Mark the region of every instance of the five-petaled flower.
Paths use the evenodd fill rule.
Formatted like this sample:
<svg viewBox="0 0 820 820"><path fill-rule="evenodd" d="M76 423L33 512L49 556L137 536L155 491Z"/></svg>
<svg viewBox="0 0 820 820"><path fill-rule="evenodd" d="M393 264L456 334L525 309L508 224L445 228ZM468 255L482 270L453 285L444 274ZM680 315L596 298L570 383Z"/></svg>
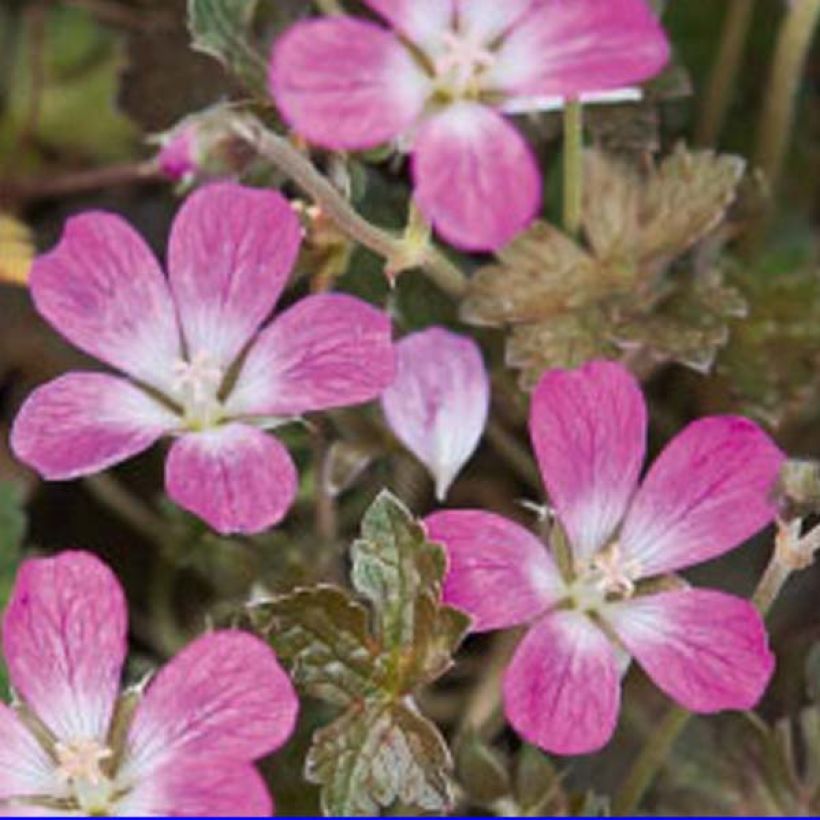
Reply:
<svg viewBox="0 0 820 820"><path fill-rule="evenodd" d="M194 640L157 674L143 693L132 689L119 698L121 673L126 654L127 611L121 587L109 569L89 552L66 552L55 558L29 560L21 567L3 623L3 651L17 699L11 708L0 702L0 815L72 816L270 816L274 805L253 762L283 745L293 731L299 703L289 680L269 646L250 634L234 630L216 631Z"/></svg>
<svg viewBox="0 0 820 820"><path fill-rule="evenodd" d="M562 571L540 540L521 527L497 515L479 511L442 511L427 518L428 535L446 547L450 563L444 599L471 614L477 631L530 625L504 675L505 714L522 737L559 755L589 753L605 745L613 733L619 709L620 677L632 655L661 689L690 711L708 713L726 709L749 709L759 700L770 678L774 664L761 617L751 603L719 591L691 588L678 578L657 584L650 581L728 552L770 522L776 513L772 493L784 456L753 422L734 416L711 417L692 423L667 446L638 487L646 443L646 407L639 387L623 366L595 361L576 371L548 371L534 394L529 427L541 472L558 520L570 543L572 567Z"/></svg>
<svg viewBox="0 0 820 820"><path fill-rule="evenodd" d="M296 131L319 146L343 150L367 149L395 139L412 149L416 202L446 241L469 250L494 250L504 245L529 223L540 207L541 181L536 162L521 135L503 118L502 113L560 107L569 98L592 101L617 97L612 91L654 76L668 60L668 43L646 0L364 0L393 27L393 32L368 21L345 16L297 23L275 44L270 65L270 87L282 114Z"/></svg>
<svg viewBox="0 0 820 820"><path fill-rule="evenodd" d="M225 183L206 186L187 199L173 223L169 246L168 281L144 241L118 216L94 211L71 219L57 248L36 260L29 285L38 311L73 344L131 376L131 381L103 374L70 373L34 391L15 420L11 441L15 454L49 480L65 480L100 471L148 448L164 435L175 436L165 468L168 495L222 533L260 531L279 522L293 503L297 486L296 470L284 445L263 431L308 412L364 402L376 398L393 379L395 363L388 315L349 295L329 294L306 297L260 330L284 288L300 245L301 227L291 207L280 194Z"/></svg>

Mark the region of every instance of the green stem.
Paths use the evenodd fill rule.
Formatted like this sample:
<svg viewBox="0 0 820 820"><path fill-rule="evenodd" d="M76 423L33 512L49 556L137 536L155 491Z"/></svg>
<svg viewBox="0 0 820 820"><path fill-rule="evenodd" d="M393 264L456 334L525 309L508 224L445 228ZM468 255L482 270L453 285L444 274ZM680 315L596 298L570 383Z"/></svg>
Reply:
<svg viewBox="0 0 820 820"><path fill-rule="evenodd" d="M634 814L648 789L667 760L672 748L692 717L691 713L679 706L673 705L663 719L657 730L649 739L634 762L613 803L613 815L626 816ZM772 557L751 599L763 616L767 616L774 602L793 571L810 563L813 555L820 547L820 526L800 539L800 521L785 525L780 525Z"/></svg>
<svg viewBox="0 0 820 820"><path fill-rule="evenodd" d="M724 23L719 50L713 66L704 96L695 138L697 145L710 147L715 145L723 128L731 101L735 92L755 7L755 0L730 0Z"/></svg>
<svg viewBox="0 0 820 820"><path fill-rule="evenodd" d="M278 168L315 201L327 216L348 236L387 260L389 270L398 259L407 267L409 248L402 238L371 224L357 213L343 195L285 138L265 128L259 120L249 115L237 117L234 123L234 132L256 150L259 154ZM417 254L416 262L432 281L447 293L455 297L464 296L468 282L462 271L433 246L429 245Z"/></svg>
<svg viewBox="0 0 820 820"><path fill-rule="evenodd" d="M756 163L764 172L772 189L775 190L779 181L795 120L798 93L808 55L820 17L820 0L795 0L789 5L789 10L780 30L759 129Z"/></svg>
<svg viewBox="0 0 820 820"><path fill-rule="evenodd" d="M583 112L581 103L576 100L569 100L564 109L564 229L570 236L577 237L581 230L583 211Z"/></svg>

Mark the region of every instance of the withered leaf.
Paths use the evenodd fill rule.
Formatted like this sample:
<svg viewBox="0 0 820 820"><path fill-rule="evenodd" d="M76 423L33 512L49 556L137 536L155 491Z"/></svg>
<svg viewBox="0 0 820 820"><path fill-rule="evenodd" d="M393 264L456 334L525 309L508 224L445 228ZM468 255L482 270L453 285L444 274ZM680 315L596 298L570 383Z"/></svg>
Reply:
<svg viewBox="0 0 820 820"><path fill-rule="evenodd" d="M13 217L0 213L0 282L8 283L23 286L27 284L29 274L35 253L31 232L26 225Z"/></svg>

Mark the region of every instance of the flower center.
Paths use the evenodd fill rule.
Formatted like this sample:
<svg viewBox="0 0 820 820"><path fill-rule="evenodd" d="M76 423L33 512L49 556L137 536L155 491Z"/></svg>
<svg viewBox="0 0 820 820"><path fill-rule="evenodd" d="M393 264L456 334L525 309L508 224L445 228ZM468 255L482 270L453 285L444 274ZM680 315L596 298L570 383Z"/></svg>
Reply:
<svg viewBox="0 0 820 820"><path fill-rule="evenodd" d="M481 75L494 66L497 57L473 35L450 31L445 33L443 39L444 51L435 61L434 66L436 76L440 89L458 97L478 96L481 83Z"/></svg>
<svg viewBox="0 0 820 820"><path fill-rule="evenodd" d="M215 359L206 351L197 351L189 361L181 360L174 365L175 389L182 402L185 420L191 428L200 429L211 427L217 424L222 415L222 406L218 396L225 374L223 369Z"/></svg>
<svg viewBox="0 0 820 820"><path fill-rule="evenodd" d="M597 610L609 602L629 599L634 595L636 588L636 580L641 574L641 566L636 560L624 561L619 543L615 541L597 553L581 571L572 588L573 598L579 608L586 610Z"/></svg>
<svg viewBox="0 0 820 820"><path fill-rule="evenodd" d="M114 790L112 782L101 768L102 761L109 759L113 754L111 749L95 740L79 739L67 743L59 742L55 744L54 751L57 758L57 775L59 782L68 787L79 808L88 815L106 815L109 811Z"/></svg>

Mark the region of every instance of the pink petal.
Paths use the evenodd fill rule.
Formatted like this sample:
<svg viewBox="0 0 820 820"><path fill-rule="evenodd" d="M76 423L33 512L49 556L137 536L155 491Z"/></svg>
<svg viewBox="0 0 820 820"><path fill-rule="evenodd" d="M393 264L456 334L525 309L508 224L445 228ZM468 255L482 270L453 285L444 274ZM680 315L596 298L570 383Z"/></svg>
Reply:
<svg viewBox="0 0 820 820"><path fill-rule="evenodd" d="M171 448L166 465L166 488L169 495L177 504L206 521L215 530L224 535L236 533L254 534L273 526L283 519L295 499L298 482L295 466L286 448L274 437L248 425L233 423L222 427L182 436Z"/></svg>
<svg viewBox="0 0 820 820"><path fill-rule="evenodd" d="M101 374L76 372L67 374L38 388L30 394L16 417L11 436L11 446L17 458L35 469L47 480L66 480L101 471L145 450L178 425L179 419L143 391L123 379Z"/></svg>
<svg viewBox="0 0 820 820"><path fill-rule="evenodd" d="M32 296L39 312L72 343L87 353L128 373L139 380L163 390L169 390L173 383L173 365L180 355L179 332L167 283L155 258L141 237L120 216L99 212L90 212L68 220L59 244L50 252L38 258L33 266L30 282Z"/></svg>
<svg viewBox="0 0 820 820"><path fill-rule="evenodd" d="M749 602L721 592L699 589L685 589L640 597L611 607L605 616L629 652L633 654L654 682L670 697L691 711L709 713L727 709L749 710L761 699L774 669L774 657L769 650L765 628L759 613Z"/></svg>
<svg viewBox="0 0 820 820"><path fill-rule="evenodd" d="M420 116L430 90L430 82L404 45L391 33L375 24L349 17L335 17L296 23L276 42L270 62L269 83L274 99L284 118L295 131L308 140L323 147L342 150L371 148L396 138L411 126Z"/></svg>
<svg viewBox="0 0 820 820"><path fill-rule="evenodd" d="M569 610L561 610L546 616L529 631L519 646L504 678L504 701L507 718L518 733L526 740L549 752L564 755L586 754L599 750L610 740L616 725L620 702L620 682L618 666L613 648L604 633L585 616Z"/></svg>
<svg viewBox="0 0 820 820"><path fill-rule="evenodd" d="M299 705L292 685L269 646L255 636L236 630L220 630L197 639L183 650L157 674L136 711L129 735L123 779L145 780L167 765L184 764L186 760L250 762L280 748L293 733Z"/></svg>
<svg viewBox="0 0 820 820"><path fill-rule="evenodd" d="M57 785L53 763L31 733L22 723L15 712L4 704L0 703L0 784L0 816L4 801L16 796L37 795L51 794Z"/></svg>
<svg viewBox="0 0 820 820"><path fill-rule="evenodd" d="M659 73L669 59L669 42L649 5L642 0L535 0L531 11L518 22L501 47L496 64L487 75L487 84L514 95L576 97L584 93L606 91L641 82Z"/></svg>
<svg viewBox="0 0 820 820"><path fill-rule="evenodd" d="M527 12L532 5L532 0L476 0L456 0L459 25L459 32L478 43L490 44L509 29Z"/></svg>
<svg viewBox="0 0 820 820"><path fill-rule="evenodd" d="M264 331L252 348L227 403L228 412L235 416L254 415L290 417L313 411L362 403L378 397L395 377L395 352L391 340L391 323L387 314L354 297L336 294L306 297L280 316Z"/></svg>
<svg viewBox="0 0 820 820"><path fill-rule="evenodd" d="M540 207L541 179L534 157L523 138L516 129L490 108L475 103L461 102L450 106L426 122L419 130L414 144L413 165L416 201L427 218L448 242L465 250L478 251L496 250L509 242L531 222Z"/></svg>
<svg viewBox="0 0 820 820"><path fill-rule="evenodd" d="M169 243L169 270L171 283L190 357L204 351L224 367L230 365L270 313L284 288L297 256L301 240L301 228L294 210L279 192L251 189L228 182L203 187L188 198L175 219Z"/></svg>
<svg viewBox="0 0 820 820"><path fill-rule="evenodd" d="M478 511L459 510L436 512L424 521L429 538L443 545L447 552L449 566L443 593L446 602L468 613L473 619L472 631L485 631L504 628L530 622L556 603L564 589L563 581L545 545L524 528L498 515Z"/></svg>
<svg viewBox="0 0 820 820"><path fill-rule="evenodd" d="M623 558L637 561L643 577L669 572L706 561L733 549L772 521L776 513L772 492L785 456L758 426L745 418L727 416L704 419L691 424L668 445L655 462L645 479L626 518L621 536Z"/></svg>
<svg viewBox="0 0 820 820"><path fill-rule="evenodd" d="M443 34L453 28L456 0L363 0L364 3L378 13L403 35L430 55L436 54L442 46Z"/></svg>
<svg viewBox="0 0 820 820"><path fill-rule="evenodd" d="M54 558L26 560L20 568L3 623L3 649L12 685L41 721L61 740L105 739L115 701L119 693L121 671L126 653L127 612L122 590L114 574L96 556L83 552L65 552Z"/></svg>
<svg viewBox="0 0 820 820"><path fill-rule="evenodd" d="M614 534L635 489L644 457L647 419L645 402L638 384L625 368L617 364L596 360L576 370L551 370L543 376L533 395L530 418L530 433L550 500L568 534L574 550L582 558L589 558Z"/></svg>
<svg viewBox="0 0 820 820"><path fill-rule="evenodd" d="M489 382L480 348L470 339L436 327L404 337L396 346L397 360L397 377L382 395L383 409L393 432L429 469L435 480L439 500L443 500L451 484L477 447L485 427L489 406Z"/></svg>
<svg viewBox="0 0 820 820"><path fill-rule="evenodd" d="M141 781L116 804L119 816L140 817L270 817L273 813L273 802L263 779L251 764L218 758L174 760Z"/></svg>

